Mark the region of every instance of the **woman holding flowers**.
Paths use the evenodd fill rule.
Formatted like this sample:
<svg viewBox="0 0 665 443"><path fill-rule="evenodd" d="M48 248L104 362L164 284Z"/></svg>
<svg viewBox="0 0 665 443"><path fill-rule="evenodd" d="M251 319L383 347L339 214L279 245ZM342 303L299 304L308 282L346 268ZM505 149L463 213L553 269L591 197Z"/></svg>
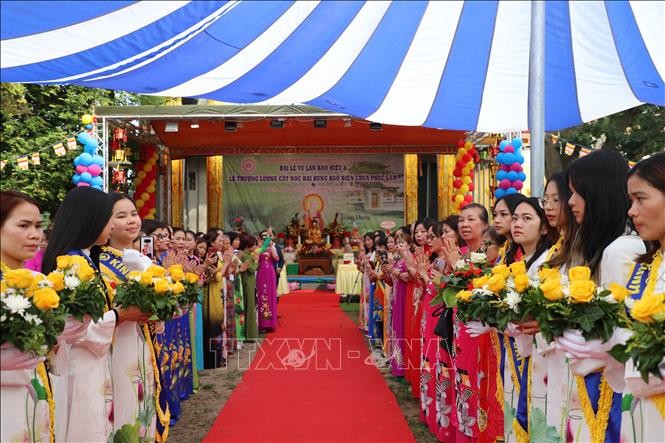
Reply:
<svg viewBox="0 0 665 443"><path fill-rule="evenodd" d="M161 424L168 428L168 419L159 404L159 395L155 393L159 377L149 328L146 321L151 314L147 313L133 321L121 316L118 320L113 341L112 372L114 403L114 430L116 435L126 434L141 441L155 441L156 410L160 411ZM113 204L112 218L114 226L107 246L103 247L100 256L100 265L103 276L111 288L127 280L130 270L145 270L152 264L149 258L132 249L133 240L138 236L141 226L141 221L133 201L126 195L119 193L110 193Z"/></svg>
<svg viewBox="0 0 665 443"><path fill-rule="evenodd" d="M21 314L29 323L28 311L33 303L38 306L38 301L33 294L32 303L19 294L33 284L33 273L23 267L25 261L33 257L37 251L43 234L40 210L37 202L25 194L15 191L1 191L0 196L0 273L3 314L3 342L0 347L0 400L1 406L0 441L30 441L47 442L54 441L52 412L53 400L49 378L46 371L43 357L29 351L21 351L13 344L5 339L6 330L5 306L10 312ZM44 394L38 396L36 390Z"/></svg>
<svg viewBox="0 0 665 443"><path fill-rule="evenodd" d="M100 319L94 317L80 339L76 340L70 338L61 343L55 357L55 369L59 376L54 378L56 405L57 441L106 441L113 432L113 400L110 347L119 318L130 319L136 315L135 311L113 310L110 296L103 286L99 285L94 298L105 311ZM43 268L46 272L74 268L93 273L95 278L100 279L99 262L101 247L107 243L113 227L111 216L113 203L107 194L91 188L78 187L69 191L59 208L54 221L53 233L44 256ZM91 277L79 272L77 276L66 275L64 284L69 288L79 286Z"/></svg>
<svg viewBox="0 0 665 443"><path fill-rule="evenodd" d="M608 288L611 283L627 281L636 256L645 253L644 245L637 235L632 235L628 223L627 214L629 206L626 185L628 165L619 153L604 148L577 160L568 169L569 186L571 193L569 201L574 218L579 225L571 244L572 264L588 266L587 274L593 284ZM625 331L619 328L605 341L598 339L586 340L579 330L567 330L557 340L557 345L571 360L571 369L575 377L572 405L581 407L585 419L574 432L584 441L619 441L621 425L621 393L615 391L610 384L613 378L608 378L609 370L618 366L618 362L608 356L608 352L614 345L626 341ZM579 275L569 275L572 280L585 282L571 284L570 298L573 303L585 303L587 279ZM581 274L581 267L575 274Z"/></svg>
<svg viewBox="0 0 665 443"><path fill-rule="evenodd" d="M625 356L622 361L627 360L626 377L626 391L633 395L641 403L639 408L642 413L642 424L635 427L634 441L657 441L663 437L665 414L665 265L663 258L665 251L665 153L659 153L637 163L628 174L627 188L632 203L628 212L640 236L647 244L648 248L645 254L639 256L628 280L627 288L631 295L631 300L625 304L631 305L630 314L634 321L632 328L633 334L622 351ZM627 436L632 435L624 431Z"/></svg>

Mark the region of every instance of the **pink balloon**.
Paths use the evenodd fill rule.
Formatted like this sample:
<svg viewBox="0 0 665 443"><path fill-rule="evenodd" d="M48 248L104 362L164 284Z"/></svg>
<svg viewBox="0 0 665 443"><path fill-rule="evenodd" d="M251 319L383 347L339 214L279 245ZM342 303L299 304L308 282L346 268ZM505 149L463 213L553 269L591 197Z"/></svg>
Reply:
<svg viewBox="0 0 665 443"><path fill-rule="evenodd" d="M514 153L515 148L511 145L507 145L504 149L504 152L507 153Z"/></svg>
<svg viewBox="0 0 665 443"><path fill-rule="evenodd" d="M512 185L510 180L506 179L502 179L504 180L501 180L499 186L503 189L508 189Z"/></svg>
<svg viewBox="0 0 665 443"><path fill-rule="evenodd" d="M90 184L82 181L81 181L76 185L79 187L90 187Z"/></svg>
<svg viewBox="0 0 665 443"><path fill-rule="evenodd" d="M79 165L77 166L76 167L76 172L77 174L81 174L85 172L88 172L88 167L83 165Z"/></svg>
<svg viewBox="0 0 665 443"><path fill-rule="evenodd" d="M519 191L520 190L521 190L523 186L523 182L520 180L516 180L512 182L512 186Z"/></svg>
<svg viewBox="0 0 665 443"><path fill-rule="evenodd" d="M510 167L511 167L510 165L502 164L500 167L500 169L506 171L506 172L510 171Z"/></svg>
<svg viewBox="0 0 665 443"><path fill-rule="evenodd" d="M95 164L88 166L88 172L94 177L98 176L101 174L102 170L100 166L96 164Z"/></svg>
<svg viewBox="0 0 665 443"><path fill-rule="evenodd" d="M517 172L521 172L523 171L522 166L518 163L512 163L514 164L510 165L510 170Z"/></svg>

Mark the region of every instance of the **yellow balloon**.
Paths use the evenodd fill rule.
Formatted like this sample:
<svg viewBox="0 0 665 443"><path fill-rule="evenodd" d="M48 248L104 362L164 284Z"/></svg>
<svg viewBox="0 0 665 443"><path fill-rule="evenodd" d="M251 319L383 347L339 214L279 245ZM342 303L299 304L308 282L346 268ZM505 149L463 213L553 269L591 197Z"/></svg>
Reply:
<svg viewBox="0 0 665 443"><path fill-rule="evenodd" d="M143 192L141 195L141 199L145 201L149 200L150 196L147 192Z"/></svg>
<svg viewBox="0 0 665 443"><path fill-rule="evenodd" d="M464 148L459 148L458 151L458 158L466 154L467 152L468 151Z"/></svg>
<svg viewBox="0 0 665 443"><path fill-rule="evenodd" d="M147 172L151 172L153 168L153 165L148 163L146 163L143 168L143 172L144 170L147 174Z"/></svg>
<svg viewBox="0 0 665 443"><path fill-rule="evenodd" d="M467 150L471 149L473 146L472 142L468 141L466 141L464 146Z"/></svg>
<svg viewBox="0 0 665 443"><path fill-rule="evenodd" d="M81 119L81 120L84 125L91 124L93 121L93 117L89 114L84 114Z"/></svg>
<svg viewBox="0 0 665 443"><path fill-rule="evenodd" d="M150 184L146 189L147 192L151 193L155 193L156 189L155 185L154 184Z"/></svg>
<svg viewBox="0 0 665 443"><path fill-rule="evenodd" d="M463 195L469 192L469 188L468 184L463 184L459 189L460 191Z"/></svg>
<svg viewBox="0 0 665 443"><path fill-rule="evenodd" d="M137 177L142 180L145 179L146 175L147 175L145 171L142 170L137 173Z"/></svg>
<svg viewBox="0 0 665 443"><path fill-rule="evenodd" d="M467 184L467 185L471 183L472 181L471 177L467 176L462 177L462 180L463 184Z"/></svg>
<svg viewBox="0 0 665 443"><path fill-rule="evenodd" d="M145 203L143 200L138 200L138 198L135 202L136 207L139 209L143 208L143 207Z"/></svg>
<svg viewBox="0 0 665 443"><path fill-rule="evenodd" d="M454 201L459 203L463 202L464 198L462 195L458 194L454 196Z"/></svg>
<svg viewBox="0 0 665 443"><path fill-rule="evenodd" d="M472 168L465 166L462 170L463 177L464 176L468 176Z"/></svg>

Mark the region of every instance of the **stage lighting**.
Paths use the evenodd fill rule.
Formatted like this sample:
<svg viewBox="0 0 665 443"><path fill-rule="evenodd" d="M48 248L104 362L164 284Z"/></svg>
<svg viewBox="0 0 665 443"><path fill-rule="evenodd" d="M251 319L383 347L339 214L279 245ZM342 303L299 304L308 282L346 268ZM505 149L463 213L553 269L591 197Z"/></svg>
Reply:
<svg viewBox="0 0 665 443"><path fill-rule="evenodd" d="M370 130L377 131L382 130L382 124L380 123L374 122L370 122L370 124L369 126Z"/></svg>
<svg viewBox="0 0 665 443"><path fill-rule="evenodd" d="M228 132L235 132L237 129L237 122L233 121L225 121L224 126L224 130Z"/></svg>
<svg viewBox="0 0 665 443"><path fill-rule="evenodd" d="M190 124L190 128L194 129L198 129L200 127L198 121L192 121Z"/></svg>
<svg viewBox="0 0 665 443"><path fill-rule="evenodd" d="M326 128L327 124L327 120L323 119L315 119L314 122L314 127L317 128Z"/></svg>
<svg viewBox="0 0 665 443"><path fill-rule="evenodd" d="M273 128L283 128L285 124L284 120L282 119L272 119L270 123L270 126Z"/></svg>
<svg viewBox="0 0 665 443"><path fill-rule="evenodd" d="M164 131L167 132L178 132L178 122L167 121L165 124L165 128Z"/></svg>

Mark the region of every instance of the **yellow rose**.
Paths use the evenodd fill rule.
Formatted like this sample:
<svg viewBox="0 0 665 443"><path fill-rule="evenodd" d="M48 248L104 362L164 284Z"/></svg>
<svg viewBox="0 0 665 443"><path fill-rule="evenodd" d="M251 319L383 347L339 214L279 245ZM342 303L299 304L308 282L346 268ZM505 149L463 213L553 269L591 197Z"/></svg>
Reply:
<svg viewBox="0 0 665 443"><path fill-rule="evenodd" d="M540 286L540 288L543 293L544 297L551 301L555 301L559 300L563 298L563 294L560 281L558 277L554 278L549 278L544 281Z"/></svg>
<svg viewBox="0 0 665 443"><path fill-rule="evenodd" d="M7 284L5 280L1 280L0 283L0 293L6 293L8 288Z"/></svg>
<svg viewBox="0 0 665 443"><path fill-rule="evenodd" d="M503 265L498 265L492 268L492 274L495 275L499 275L503 276L504 280L508 278L510 274L510 270L508 266L501 264Z"/></svg>
<svg viewBox="0 0 665 443"><path fill-rule="evenodd" d="M570 281L579 281L590 280L591 276L591 272L589 268L585 266L577 266L569 269L569 277Z"/></svg>
<svg viewBox="0 0 665 443"><path fill-rule="evenodd" d="M178 281L171 285L171 291L175 294L179 294L183 293L185 288L184 288L183 284L179 281Z"/></svg>
<svg viewBox="0 0 665 443"><path fill-rule="evenodd" d="M569 286L570 298L572 303L586 303L590 302L593 298L596 292L596 286L594 282L590 280L579 280L575 281L571 281Z"/></svg>
<svg viewBox="0 0 665 443"><path fill-rule="evenodd" d="M34 277L32 271L25 269L12 269L4 273L4 279L6 283L10 288L19 289L27 289L32 286L34 281Z"/></svg>
<svg viewBox="0 0 665 443"><path fill-rule="evenodd" d="M73 265L72 257L70 256L58 256L56 260L57 260L57 269L64 270L65 270L69 268Z"/></svg>
<svg viewBox="0 0 665 443"><path fill-rule="evenodd" d="M168 291L170 288L169 284L167 280L163 278L160 278L155 280L154 285L155 290L158 294L162 294Z"/></svg>
<svg viewBox="0 0 665 443"><path fill-rule="evenodd" d="M525 274L522 274L518 275L514 278L515 290L520 293L524 292L529 286L529 279L527 275Z"/></svg>
<svg viewBox="0 0 665 443"><path fill-rule="evenodd" d="M480 288L485 285L489 281L490 277L489 275L485 275L485 276L473 279L472 281L474 288Z"/></svg>
<svg viewBox="0 0 665 443"><path fill-rule="evenodd" d="M141 275L142 273L138 271L130 271L127 276L128 279L132 280L136 280L136 281L140 280Z"/></svg>
<svg viewBox="0 0 665 443"><path fill-rule="evenodd" d="M188 283L194 284L198 283L199 279L199 277L197 274L189 272L187 272L185 276L186 279Z"/></svg>
<svg viewBox="0 0 665 443"><path fill-rule="evenodd" d="M626 287L615 283L611 283L608 288L611 292L613 297L617 302L622 303L628 295L632 294Z"/></svg>
<svg viewBox="0 0 665 443"><path fill-rule="evenodd" d="M548 279L550 278L554 278L558 279L560 278L560 274L558 268L541 268L538 273L539 278L541 282L543 282Z"/></svg>
<svg viewBox="0 0 665 443"><path fill-rule="evenodd" d="M166 269L160 266L154 265L153 265L148 268L148 272L155 276L156 277L165 277L166 275Z"/></svg>
<svg viewBox="0 0 665 443"><path fill-rule="evenodd" d="M662 317L665 313L665 294L655 294L644 296L640 299L635 301L631 310L631 314L634 319L643 323L652 323L655 321L655 317Z"/></svg>
<svg viewBox="0 0 665 443"><path fill-rule="evenodd" d="M77 255L75 255L70 257L72 265L85 266L89 266L89 262L88 261L85 257Z"/></svg>
<svg viewBox="0 0 665 443"><path fill-rule="evenodd" d="M59 301L60 299L58 295L53 289L48 287L44 287L34 291L33 302L36 307L43 311L57 308L59 305Z"/></svg>
<svg viewBox="0 0 665 443"><path fill-rule="evenodd" d="M153 282L153 276L151 273L147 272L142 272L144 273L140 273L140 277L139 281L141 285L147 286L152 284Z"/></svg>
<svg viewBox="0 0 665 443"><path fill-rule="evenodd" d="M91 280L94 277L95 273L94 269L86 263L85 264L79 265L79 267L77 273L78 277L82 282L86 282Z"/></svg>
<svg viewBox="0 0 665 443"><path fill-rule="evenodd" d="M469 301L472 296L473 295L471 291L465 290L460 290L456 295L456 299L464 301Z"/></svg>
<svg viewBox="0 0 665 443"><path fill-rule="evenodd" d="M178 282L182 280L184 276L184 272L182 266L178 264L177 265L173 265L168 268L168 272L171 277L172 281L178 281Z"/></svg>
<svg viewBox="0 0 665 443"><path fill-rule="evenodd" d="M498 293L506 287L506 280L504 276L500 274L491 276L487 284L488 290L493 291L491 292Z"/></svg>
<svg viewBox="0 0 665 443"><path fill-rule="evenodd" d="M49 275L48 273L47 279L51 284L52 285L54 290L58 292L62 291L65 287L64 282L64 276L62 273L53 271Z"/></svg>
<svg viewBox="0 0 665 443"><path fill-rule="evenodd" d="M527 273L526 266L524 261L513 262L509 267L511 272L515 277L519 275L523 275Z"/></svg>

